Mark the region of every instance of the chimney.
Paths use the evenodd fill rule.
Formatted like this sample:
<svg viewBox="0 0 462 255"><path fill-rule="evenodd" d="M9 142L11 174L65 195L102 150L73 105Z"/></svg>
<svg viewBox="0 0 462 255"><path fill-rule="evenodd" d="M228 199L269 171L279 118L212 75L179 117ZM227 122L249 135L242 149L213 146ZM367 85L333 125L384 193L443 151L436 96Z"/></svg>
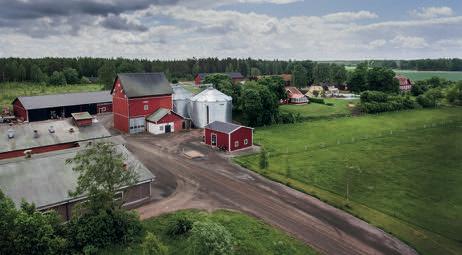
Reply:
<svg viewBox="0 0 462 255"><path fill-rule="evenodd" d="M8 128L7 134L8 132L8 137L9 139L13 139L15 136L15 130L10 128L9 130Z"/></svg>
<svg viewBox="0 0 462 255"><path fill-rule="evenodd" d="M51 125L48 129L49 133L55 133L54 127Z"/></svg>
<svg viewBox="0 0 462 255"><path fill-rule="evenodd" d="M33 130L33 136L34 138L38 138L39 136L38 130Z"/></svg>

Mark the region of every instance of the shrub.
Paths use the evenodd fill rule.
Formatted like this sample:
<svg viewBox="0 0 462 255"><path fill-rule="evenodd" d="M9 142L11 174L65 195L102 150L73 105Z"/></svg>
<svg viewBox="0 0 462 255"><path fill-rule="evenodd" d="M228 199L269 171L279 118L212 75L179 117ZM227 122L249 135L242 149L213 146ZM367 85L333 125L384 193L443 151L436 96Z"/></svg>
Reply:
<svg viewBox="0 0 462 255"><path fill-rule="evenodd" d="M334 103L329 102L325 104L328 106L334 106Z"/></svg>
<svg viewBox="0 0 462 255"><path fill-rule="evenodd" d="M61 72L56 71L50 76L49 81L49 83L52 85L65 85L67 84L65 75Z"/></svg>
<svg viewBox="0 0 462 255"><path fill-rule="evenodd" d="M385 92L373 91L364 91L366 92L362 92L360 96L361 103L366 102L375 102L373 103L380 102L387 102L388 100L388 94L384 93Z"/></svg>
<svg viewBox="0 0 462 255"><path fill-rule="evenodd" d="M360 106L362 111L368 113L377 113L391 111L395 111L415 108L416 106L415 102L408 96L397 95L395 96L390 96L385 93L381 92L373 91L366 91L361 94L361 104Z"/></svg>
<svg viewBox="0 0 462 255"><path fill-rule="evenodd" d="M223 226L217 223L211 222L195 222L191 231L191 234L188 240L190 244L190 254L197 255L228 255L233 254L233 238L229 231Z"/></svg>
<svg viewBox="0 0 462 255"><path fill-rule="evenodd" d="M168 226L166 232L167 235L173 238L181 236L189 233L192 228L193 224L193 222L189 219L185 217L180 217L182 218L177 218L170 221Z"/></svg>
<svg viewBox="0 0 462 255"><path fill-rule="evenodd" d="M324 99L320 98L309 98L309 101L312 103L325 104L325 103Z"/></svg>
<svg viewBox="0 0 462 255"><path fill-rule="evenodd" d="M164 255L168 254L168 249L155 235L150 232L148 232L142 244L141 245L143 253L143 255Z"/></svg>

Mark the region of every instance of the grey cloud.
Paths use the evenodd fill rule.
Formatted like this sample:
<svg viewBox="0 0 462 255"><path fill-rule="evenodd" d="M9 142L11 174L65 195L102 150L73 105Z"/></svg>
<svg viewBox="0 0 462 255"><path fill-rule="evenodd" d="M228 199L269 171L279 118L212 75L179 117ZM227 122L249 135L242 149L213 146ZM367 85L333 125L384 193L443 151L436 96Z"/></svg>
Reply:
<svg viewBox="0 0 462 255"><path fill-rule="evenodd" d="M110 29L117 30L138 31L147 31L148 29L147 27L139 24L130 23L127 19L119 16L113 15L109 15L108 17L103 20L100 24L104 27Z"/></svg>

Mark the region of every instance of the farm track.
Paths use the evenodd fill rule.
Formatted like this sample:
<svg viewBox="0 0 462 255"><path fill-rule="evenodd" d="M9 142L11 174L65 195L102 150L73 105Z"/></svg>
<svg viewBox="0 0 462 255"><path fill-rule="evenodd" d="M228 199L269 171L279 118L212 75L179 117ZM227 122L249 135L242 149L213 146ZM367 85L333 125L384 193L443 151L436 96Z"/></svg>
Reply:
<svg viewBox="0 0 462 255"><path fill-rule="evenodd" d="M154 137L149 135L126 136L127 146L157 177L156 185L159 190L165 189L164 198L137 209L143 219L182 209L196 208L210 211L222 208L245 212L287 232L325 254L417 254L414 250L395 238L372 226L338 209L328 205L310 196L271 181L240 167L233 165L214 151L200 145L196 139L201 135L197 131ZM207 159L196 161L188 160L180 154L185 149L195 149L207 155Z"/></svg>

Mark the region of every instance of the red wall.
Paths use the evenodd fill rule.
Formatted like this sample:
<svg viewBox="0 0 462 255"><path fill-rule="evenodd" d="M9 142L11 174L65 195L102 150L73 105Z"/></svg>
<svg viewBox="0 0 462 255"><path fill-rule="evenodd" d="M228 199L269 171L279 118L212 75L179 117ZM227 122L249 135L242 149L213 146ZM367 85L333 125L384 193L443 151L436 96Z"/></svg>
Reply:
<svg viewBox="0 0 462 255"><path fill-rule="evenodd" d="M179 131L183 129L182 125L183 121L183 118L173 113L169 113L160 120L158 121L159 125L161 123L165 123L174 122L174 130L175 132Z"/></svg>
<svg viewBox="0 0 462 255"><path fill-rule="evenodd" d="M133 98L129 99L129 114L130 118L143 116L147 116L153 113L160 108L173 109L172 96L170 95L164 95L162 96L155 96L139 98ZM144 105L148 105L148 109L144 110Z"/></svg>
<svg viewBox="0 0 462 255"><path fill-rule="evenodd" d="M22 121L27 121L27 110L25 110L23 106L19 100L15 100L13 104L13 111L15 116L19 119L24 120Z"/></svg>
<svg viewBox="0 0 462 255"><path fill-rule="evenodd" d="M53 151L62 150L76 147L80 146L76 143L65 143L63 144L59 144L34 148L30 149L32 150L32 154L36 154L48 152ZM0 154L0 160L9 158L20 157L24 157L24 151L26 150L15 150L17 151L12 151L1 153Z"/></svg>
<svg viewBox="0 0 462 255"><path fill-rule="evenodd" d="M113 98L112 109L114 118L114 128L124 132L129 132L129 110L128 99L123 91L118 78L115 82L112 93Z"/></svg>
<svg viewBox="0 0 462 255"><path fill-rule="evenodd" d="M86 119L82 120L74 120L74 122L75 122L77 126L88 126L92 125L92 119Z"/></svg>
<svg viewBox="0 0 462 255"><path fill-rule="evenodd" d="M252 146L253 143L252 138L252 134L253 130L250 128L244 127L242 127L232 133L231 134L231 151L237 150L245 148ZM248 144L244 146L244 140L248 138ZM239 145L237 148L235 145L235 141L239 141Z"/></svg>
<svg viewBox="0 0 462 255"><path fill-rule="evenodd" d="M104 111L101 113L106 112L112 112L112 103L108 103L106 104L98 104L97 107L97 113L98 113L102 112L99 110L104 107L106 108L106 111Z"/></svg>
<svg viewBox="0 0 462 255"><path fill-rule="evenodd" d="M211 145L211 134L216 134L217 136L217 147L225 147L228 151L229 147L229 144L228 146L229 141L229 137L228 134L223 133L208 129L209 128L205 128L204 131L205 139L205 143L209 145Z"/></svg>
<svg viewBox="0 0 462 255"><path fill-rule="evenodd" d="M195 79L193 80L195 80L195 84L198 85L202 83L202 81L199 75L196 75Z"/></svg>

